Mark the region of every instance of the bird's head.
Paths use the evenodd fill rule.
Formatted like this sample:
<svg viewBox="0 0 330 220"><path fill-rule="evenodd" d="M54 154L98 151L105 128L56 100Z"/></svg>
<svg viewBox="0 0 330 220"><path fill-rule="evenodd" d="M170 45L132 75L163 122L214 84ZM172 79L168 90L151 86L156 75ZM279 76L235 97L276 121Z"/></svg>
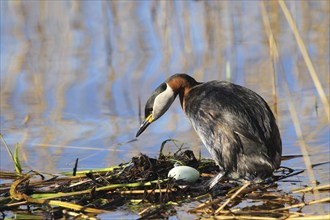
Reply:
<svg viewBox="0 0 330 220"><path fill-rule="evenodd" d="M151 96L148 100L145 106L145 119L141 125L136 135L137 138L151 123L155 121L163 115L168 109L173 102L176 96L176 94L173 90L168 84L168 83L164 82L153 92Z"/></svg>

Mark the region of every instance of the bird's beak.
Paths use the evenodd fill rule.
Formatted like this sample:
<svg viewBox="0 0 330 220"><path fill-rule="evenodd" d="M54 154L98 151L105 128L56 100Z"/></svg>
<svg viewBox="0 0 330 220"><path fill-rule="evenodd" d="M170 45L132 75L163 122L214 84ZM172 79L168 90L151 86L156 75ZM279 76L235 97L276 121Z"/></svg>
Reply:
<svg viewBox="0 0 330 220"><path fill-rule="evenodd" d="M136 135L137 138L151 123L152 121L152 114L150 114L144 121L141 125Z"/></svg>

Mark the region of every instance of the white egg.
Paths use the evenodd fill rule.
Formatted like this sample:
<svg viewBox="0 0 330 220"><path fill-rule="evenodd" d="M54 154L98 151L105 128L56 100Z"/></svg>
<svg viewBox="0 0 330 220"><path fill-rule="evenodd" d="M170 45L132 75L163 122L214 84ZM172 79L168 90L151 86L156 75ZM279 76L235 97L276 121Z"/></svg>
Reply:
<svg viewBox="0 0 330 220"><path fill-rule="evenodd" d="M168 176L169 177L173 177L174 179L184 181L193 183L193 182L197 181L200 175L199 171L191 167L187 166L177 166L175 167L169 171Z"/></svg>

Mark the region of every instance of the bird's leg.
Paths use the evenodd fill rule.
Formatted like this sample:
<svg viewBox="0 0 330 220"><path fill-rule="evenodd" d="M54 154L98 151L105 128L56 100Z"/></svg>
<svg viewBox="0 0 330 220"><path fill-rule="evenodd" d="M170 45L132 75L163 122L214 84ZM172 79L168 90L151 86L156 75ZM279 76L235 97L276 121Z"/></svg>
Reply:
<svg viewBox="0 0 330 220"><path fill-rule="evenodd" d="M218 175L214 177L210 180L209 180L207 184L209 189L212 189L216 184L220 182L221 179L225 176L224 173L219 173Z"/></svg>
<svg viewBox="0 0 330 220"><path fill-rule="evenodd" d="M226 172L224 173L220 173L216 175L216 176L202 184L200 184L197 186L192 186L188 189L194 190L192 191L207 192L214 194L214 193L217 194L220 192L221 193L228 188L228 184L223 184L225 183L219 184L222 181L229 180Z"/></svg>
<svg viewBox="0 0 330 220"><path fill-rule="evenodd" d="M213 189L220 181L226 179L227 177L226 173L218 173L216 176L204 183L198 186L191 187L191 189L200 190L204 190L209 191Z"/></svg>

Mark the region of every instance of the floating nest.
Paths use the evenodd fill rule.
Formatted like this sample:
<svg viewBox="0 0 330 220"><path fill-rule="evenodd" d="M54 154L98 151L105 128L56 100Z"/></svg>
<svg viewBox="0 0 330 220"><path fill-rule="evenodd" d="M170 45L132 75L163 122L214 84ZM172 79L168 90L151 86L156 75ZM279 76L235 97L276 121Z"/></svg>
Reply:
<svg viewBox="0 0 330 220"><path fill-rule="evenodd" d="M299 174L291 169L282 169L276 172L272 181L258 184L247 182L239 184L227 180L221 183L217 189L211 191L201 190L199 186L204 184L220 171L212 160L203 159L197 160L192 151L188 150L184 151L180 149L177 153L166 155L160 154L159 158L151 158L143 154L132 158L130 162L104 169L96 170L77 171L77 161L73 173L63 173L59 175L52 175L31 171L27 173L18 174L10 172L0 172L0 178L8 183L0 184L0 211L5 218L7 212L15 213L16 217L32 218L76 218L97 219L98 214L115 210L121 207L139 214L141 218L167 218L176 214L176 207L196 201L201 204L195 207L191 207L187 212L195 213L199 216L226 219L268 219L305 218L310 216L298 211L305 206L320 203L330 203L330 197L326 198L304 202L304 196L295 196L299 193L313 192L323 190L330 191L330 185L311 187L289 192L280 192L277 188L276 180ZM180 183L168 177L168 172L173 168L174 164L179 164L193 167L201 173L199 180L194 184ZM326 219L330 218L329 214L316 217Z"/></svg>

